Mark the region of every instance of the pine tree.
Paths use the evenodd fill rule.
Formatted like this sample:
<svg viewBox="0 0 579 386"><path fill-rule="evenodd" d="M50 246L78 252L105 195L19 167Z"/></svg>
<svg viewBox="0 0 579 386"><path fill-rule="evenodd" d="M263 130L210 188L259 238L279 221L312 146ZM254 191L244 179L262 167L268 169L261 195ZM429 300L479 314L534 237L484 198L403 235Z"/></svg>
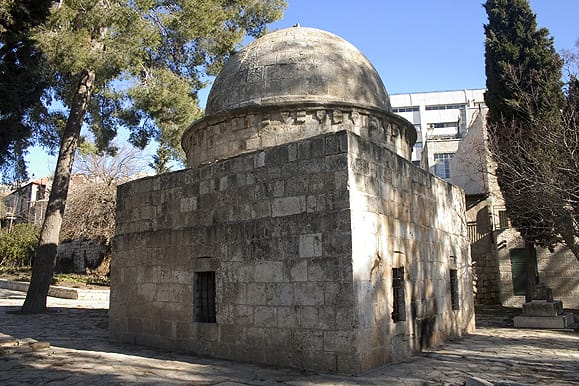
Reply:
<svg viewBox="0 0 579 386"><path fill-rule="evenodd" d="M489 109L488 120L489 136L499 184L511 222L528 244L552 247L562 241L573 250L573 246L564 241L564 234L572 230L572 214L569 210L568 195L564 186L568 182L567 177L560 172L569 168L568 154L559 145L568 129L564 117L566 101L561 79L563 62L554 49L553 41L546 28L537 28L536 17L532 11L527 0L488 0L484 6L488 15L489 22L485 27L486 42L485 47L487 86L485 101Z"/></svg>
<svg viewBox="0 0 579 386"><path fill-rule="evenodd" d="M50 75L46 69L44 58L34 44L30 36L31 30L44 21L49 13L50 0L30 1L32 0L15 1L1 0L0 5L0 167L4 183L24 181L28 179L24 157L26 148L39 143L53 149L57 144L56 124L58 120L53 121L46 108L41 102L41 98L45 96Z"/></svg>
<svg viewBox="0 0 579 386"><path fill-rule="evenodd" d="M66 124L61 133L61 145L47 210L33 267L31 283L21 312L28 313L45 312L46 298L53 272L57 246L67 195L73 159L83 124L91 130L100 149L115 152L109 144L121 125L131 130L130 142L143 148L151 138L169 141L180 136L185 127L202 114L197 104L197 92L203 85L204 74L215 74L246 34L256 36L263 33L266 24L281 17L285 4L282 0L255 1L251 0L226 1L222 0L177 0L167 1L145 0L128 1L114 0L63 0L53 3L48 19L33 30L31 37L41 51L54 76L50 88L51 96L62 105L67 117Z"/></svg>

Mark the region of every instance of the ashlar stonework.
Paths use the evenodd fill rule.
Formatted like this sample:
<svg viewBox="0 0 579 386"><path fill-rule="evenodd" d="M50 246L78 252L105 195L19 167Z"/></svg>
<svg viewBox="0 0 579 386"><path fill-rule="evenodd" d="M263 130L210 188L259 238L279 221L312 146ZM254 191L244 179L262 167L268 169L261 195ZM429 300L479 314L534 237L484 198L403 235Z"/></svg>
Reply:
<svg viewBox="0 0 579 386"><path fill-rule="evenodd" d="M404 358L423 348L474 330L472 282L463 191L412 165L408 158L417 134L410 123L391 114L387 93L376 71L357 50L337 36L315 29L297 27L268 34L234 56L216 80L209 98L206 117L192 125L182 138L189 169L126 183L118 188L117 224L113 250L109 328L113 339L235 360L354 374ZM258 60L269 62L258 74L247 70ZM317 65L294 59L316 57Z"/></svg>

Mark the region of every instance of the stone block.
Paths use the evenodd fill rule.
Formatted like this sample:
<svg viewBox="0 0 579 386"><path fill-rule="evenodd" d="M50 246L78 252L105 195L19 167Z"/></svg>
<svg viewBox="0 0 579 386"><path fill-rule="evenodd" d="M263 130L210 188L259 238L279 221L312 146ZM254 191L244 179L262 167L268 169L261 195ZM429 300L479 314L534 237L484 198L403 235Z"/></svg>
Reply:
<svg viewBox="0 0 579 386"><path fill-rule="evenodd" d="M310 234L300 235L299 246L299 255L301 258L314 257L322 256L322 248L323 242L321 233L316 233L314 234Z"/></svg>
<svg viewBox="0 0 579 386"><path fill-rule="evenodd" d="M548 286L543 283L538 283L533 290L531 298L534 300L543 300L549 302L553 301L553 298L552 289ZM565 270L561 270L562 273Z"/></svg>
<svg viewBox="0 0 579 386"><path fill-rule="evenodd" d="M254 308L254 323L256 327L276 327L276 308L267 306L258 306Z"/></svg>
<svg viewBox="0 0 579 386"><path fill-rule="evenodd" d="M318 305L323 304L324 301L323 284L318 284L306 282L301 283L293 283L294 301L294 305Z"/></svg>
<svg viewBox="0 0 579 386"><path fill-rule="evenodd" d="M339 258L323 257L316 258L312 258L308 263L308 280L314 282L322 281L327 282L338 282L341 276L340 263Z"/></svg>
<svg viewBox="0 0 579 386"><path fill-rule="evenodd" d="M272 217L279 217L288 216L292 215L299 214L306 211L306 201L305 196L293 196L289 197L277 198L272 201Z"/></svg>
<svg viewBox="0 0 579 386"><path fill-rule="evenodd" d="M331 351L343 353L354 353L356 345L355 332L352 330L335 330L333 331L324 331L324 351Z"/></svg>
<svg viewBox="0 0 579 386"><path fill-rule="evenodd" d="M299 308L296 306L290 306L286 307L277 307L277 327L282 328L292 329L298 327L299 323Z"/></svg>
<svg viewBox="0 0 579 386"><path fill-rule="evenodd" d="M288 261L287 263L289 267L289 277L290 281L294 282L299 281L307 281L308 273L308 259L303 259L301 260L296 260Z"/></svg>
<svg viewBox="0 0 579 386"><path fill-rule="evenodd" d="M546 316L533 316L519 315L514 317L514 328L552 329L562 329L570 327L574 322L574 317L572 313L566 313L561 315L548 317Z"/></svg>
<svg viewBox="0 0 579 386"><path fill-rule="evenodd" d="M291 342L291 348L297 351L323 351L324 332L316 329L310 329L301 328L292 331Z"/></svg>
<svg viewBox="0 0 579 386"><path fill-rule="evenodd" d="M318 351L304 351L303 356L304 362L308 364L308 367L313 370L324 371L329 371L333 372L337 371L337 367L336 353L332 352Z"/></svg>
<svg viewBox="0 0 579 386"><path fill-rule="evenodd" d="M523 304L523 315L528 316L545 316L547 317L552 316L556 316L562 314L563 310L563 306L561 301L548 301L535 300Z"/></svg>

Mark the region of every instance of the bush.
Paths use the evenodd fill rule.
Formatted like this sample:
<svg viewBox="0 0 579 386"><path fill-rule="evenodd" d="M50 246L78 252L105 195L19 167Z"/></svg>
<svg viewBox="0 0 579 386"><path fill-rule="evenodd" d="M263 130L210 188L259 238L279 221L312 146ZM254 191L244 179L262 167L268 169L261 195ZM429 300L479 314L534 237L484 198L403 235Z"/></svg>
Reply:
<svg viewBox="0 0 579 386"><path fill-rule="evenodd" d="M3 228L0 232L0 265L13 268L17 267L30 266L38 245L39 234L39 230L34 224L17 224L12 227L12 232L8 234L8 230Z"/></svg>

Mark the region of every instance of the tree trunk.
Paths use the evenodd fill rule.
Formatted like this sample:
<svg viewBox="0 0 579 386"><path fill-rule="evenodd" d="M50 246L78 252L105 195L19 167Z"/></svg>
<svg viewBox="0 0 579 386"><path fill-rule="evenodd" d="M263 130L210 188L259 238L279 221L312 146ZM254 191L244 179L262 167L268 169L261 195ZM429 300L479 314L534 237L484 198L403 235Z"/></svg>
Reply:
<svg viewBox="0 0 579 386"><path fill-rule="evenodd" d="M39 244L33 263L31 282L21 312L27 314L42 313L46 311L46 303L49 287L53 277L62 219L65 208L74 157L83 122L92 91L95 74L93 70L85 70L81 73L78 86L72 102L71 109L63 135L51 192L49 198L44 221L41 230Z"/></svg>

